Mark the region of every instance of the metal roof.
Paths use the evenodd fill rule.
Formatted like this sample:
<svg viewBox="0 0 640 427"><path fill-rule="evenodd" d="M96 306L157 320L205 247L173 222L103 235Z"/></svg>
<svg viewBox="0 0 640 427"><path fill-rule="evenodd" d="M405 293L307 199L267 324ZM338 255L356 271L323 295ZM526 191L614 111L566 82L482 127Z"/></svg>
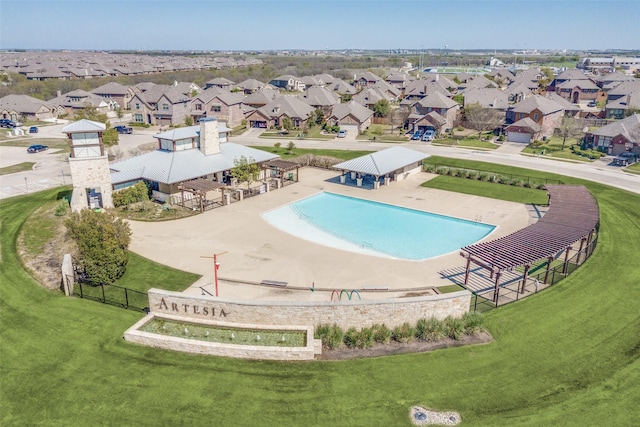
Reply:
<svg viewBox="0 0 640 427"><path fill-rule="evenodd" d="M525 265L529 265L538 260L554 256L574 243L589 235L591 231L599 227L599 209L596 201L587 189L582 186L556 185L547 185L547 190L550 197L550 205L546 214L536 223L501 238L491 241L468 246L461 249L463 255L469 256L496 270L503 270Z"/></svg>
<svg viewBox="0 0 640 427"><path fill-rule="evenodd" d="M394 147L346 161L332 166L335 169L350 171L377 176L381 176L403 168L408 165L421 161L431 156L430 155L414 150L402 147Z"/></svg>
<svg viewBox="0 0 640 427"><path fill-rule="evenodd" d="M67 125L62 128L62 133L90 132L103 131L106 129L106 125L102 123L84 119L71 123Z"/></svg>
<svg viewBox="0 0 640 427"><path fill-rule="evenodd" d="M234 160L239 159L243 156L258 163L278 158L278 156L270 153L241 145L227 142L219 145L222 152L206 156L199 149L193 149L175 152L158 150L118 162L113 163L109 166L112 171L111 183L126 182L138 179L146 179L152 181L169 184L176 183L207 175L232 169L235 165Z"/></svg>
<svg viewBox="0 0 640 427"><path fill-rule="evenodd" d="M164 139L174 141L185 139L194 138L199 137L200 133L200 125L196 125L192 126L172 129L158 134L153 135L154 138ZM218 129L219 133L229 132L233 130L225 126L225 122L218 122Z"/></svg>

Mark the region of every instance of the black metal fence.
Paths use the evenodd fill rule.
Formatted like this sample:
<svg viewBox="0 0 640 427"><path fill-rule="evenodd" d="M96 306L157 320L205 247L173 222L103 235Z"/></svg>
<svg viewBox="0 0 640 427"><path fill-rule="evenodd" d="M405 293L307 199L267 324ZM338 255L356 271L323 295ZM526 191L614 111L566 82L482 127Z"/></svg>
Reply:
<svg viewBox="0 0 640 427"><path fill-rule="evenodd" d="M524 287L525 293L521 292L524 278L499 286L498 294L496 299L495 289L488 289L481 291L472 291L471 308L474 311L484 312L515 301L548 288L558 283L575 271L591 256L597 246L598 236L596 235L590 243L580 250L576 251L568 260L556 261L557 264L551 268L541 268L534 273L528 275L527 282Z"/></svg>
<svg viewBox="0 0 640 427"><path fill-rule="evenodd" d="M137 310L148 313L149 311L148 293L114 285L92 285L78 281L74 281L74 285L72 295L82 298L96 301L128 309Z"/></svg>
<svg viewBox="0 0 640 427"><path fill-rule="evenodd" d="M472 179L488 182L533 187L533 188L547 184L562 184L563 182L559 180L524 175L500 173L493 171L450 166L448 165L440 165L435 163L423 162L423 169L424 171L441 175L446 175L463 178Z"/></svg>

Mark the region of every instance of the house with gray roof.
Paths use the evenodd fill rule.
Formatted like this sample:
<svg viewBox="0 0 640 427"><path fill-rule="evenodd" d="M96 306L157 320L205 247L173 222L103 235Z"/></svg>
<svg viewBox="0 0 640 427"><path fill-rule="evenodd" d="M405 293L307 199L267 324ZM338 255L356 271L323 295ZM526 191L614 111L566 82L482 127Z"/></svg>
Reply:
<svg viewBox="0 0 640 427"><path fill-rule="evenodd" d="M386 100L390 102L394 101L395 97L390 96L381 89L377 87L367 87L357 94L352 97L352 100L356 101L370 109L373 109L376 103L382 100Z"/></svg>
<svg viewBox="0 0 640 427"><path fill-rule="evenodd" d="M68 114L72 114L81 109L88 107L95 107L98 112L105 113L116 108L117 103L112 101L108 101L97 95L80 89L77 89L49 100L46 102L49 104L63 107Z"/></svg>
<svg viewBox="0 0 640 427"><path fill-rule="evenodd" d="M136 92L134 87L122 85L115 82L111 82L92 90L91 93L92 93L101 97L108 101L115 101L121 109L129 109L129 103Z"/></svg>
<svg viewBox="0 0 640 427"><path fill-rule="evenodd" d="M57 117L58 111L55 105L27 95L10 94L4 97L0 98L0 117L13 120L43 120Z"/></svg>
<svg viewBox="0 0 640 427"><path fill-rule="evenodd" d="M191 97L184 93L184 89L189 87L180 87L176 85L153 85L148 87L144 92L136 93L130 102L130 107L132 114L133 121L137 123L144 123L163 126L184 124L186 118L190 115Z"/></svg>
<svg viewBox="0 0 640 427"><path fill-rule="evenodd" d="M635 91L630 91L626 96L614 99L615 100L608 101L605 107L605 117L608 119L622 119L630 114L631 111L640 111L640 89Z"/></svg>
<svg viewBox="0 0 640 427"><path fill-rule="evenodd" d="M374 86L375 83L383 79L370 71L365 71L358 73L354 74L353 86L358 90L365 88Z"/></svg>
<svg viewBox="0 0 640 427"><path fill-rule="evenodd" d="M226 78L222 77L218 77L210 80L205 83L205 90L210 88L215 87L222 89L225 89L229 91L235 87L235 83L232 81Z"/></svg>
<svg viewBox="0 0 640 427"><path fill-rule="evenodd" d="M506 111L509 106L509 97L506 92L496 88L468 88L463 91L464 101L464 105L468 105L477 103L483 108L490 108L502 111Z"/></svg>
<svg viewBox="0 0 640 427"><path fill-rule="evenodd" d="M292 92L293 91L304 91L306 86L304 82L299 78L292 75L282 75L272 79L269 83L271 85L284 90Z"/></svg>
<svg viewBox="0 0 640 427"><path fill-rule="evenodd" d="M311 113L316 109L294 96L280 96L264 106L250 112L246 116L247 123L253 128L279 128L283 125L283 121L285 117L290 119L294 128L299 128L304 126Z"/></svg>
<svg viewBox="0 0 640 427"><path fill-rule="evenodd" d="M543 127L528 117L526 117L509 125L505 128L506 140L510 142L517 142L529 144L533 141L542 140L543 136L541 133Z"/></svg>
<svg viewBox="0 0 640 427"><path fill-rule="evenodd" d="M512 124L528 117L541 127L540 134L541 137L548 137L552 136L555 128L559 127L564 115L564 110L562 106L555 102L540 95L535 95L527 98L523 101L510 107L507 111L506 116L506 124Z"/></svg>
<svg viewBox="0 0 640 427"><path fill-rule="evenodd" d="M271 102L282 95L280 93L276 88L272 88L269 84L269 86L261 88L249 94L244 96L243 101L244 104L253 108L259 108Z"/></svg>
<svg viewBox="0 0 640 427"><path fill-rule="evenodd" d="M201 92L197 96L191 100L191 104L190 113L196 124L201 119L205 117L215 117L220 121L226 122L229 127L234 127L240 125L244 117L245 110L243 105L244 97L243 93L233 93L221 88L217 86L213 86Z"/></svg>
<svg viewBox="0 0 640 427"><path fill-rule="evenodd" d="M593 147L610 155L617 156L626 153L635 154L636 157L640 156L640 114L635 114L587 133L585 137L585 142Z"/></svg>
<svg viewBox="0 0 640 427"><path fill-rule="evenodd" d="M174 129L154 135L158 142L158 147L155 151L121 161L110 163L111 179L114 190L128 187L140 181L144 181L151 187L155 199L166 201L178 199L181 193L179 187L181 183L199 179L221 184L229 184L229 172L243 156L250 161L259 164L279 157L270 153L226 141L226 135L230 130L211 117L201 120L200 125Z"/></svg>
<svg viewBox="0 0 640 427"><path fill-rule="evenodd" d="M420 116L424 116L432 112L436 112L446 120L446 128L452 128L460 109L460 105L456 102L444 95L436 91L435 93L428 95L420 100L415 104L413 113Z"/></svg>
<svg viewBox="0 0 640 427"><path fill-rule="evenodd" d="M606 95L603 90L598 87L594 82L588 79L584 79L580 80L567 80L557 83L553 88L557 94L571 102L576 103L602 100L606 99Z"/></svg>
<svg viewBox="0 0 640 427"><path fill-rule="evenodd" d="M341 79L335 78L331 83L326 86L326 88L342 96L354 95L357 93L357 89L355 87Z"/></svg>
<svg viewBox="0 0 640 427"><path fill-rule="evenodd" d="M307 88L301 95L297 95L299 99L313 107L322 110L325 115L328 114L333 106L340 103L340 96L337 94L321 86L314 86Z"/></svg>
<svg viewBox="0 0 640 427"><path fill-rule="evenodd" d="M262 82L255 79L248 79L236 84L236 86L246 94L250 94L267 86L267 84Z"/></svg>
<svg viewBox="0 0 640 427"><path fill-rule="evenodd" d="M360 133L364 132L371 124L374 112L356 101L353 100L346 103L339 104L335 104L328 119L328 121L331 125L345 127L352 126L357 127L357 132Z"/></svg>

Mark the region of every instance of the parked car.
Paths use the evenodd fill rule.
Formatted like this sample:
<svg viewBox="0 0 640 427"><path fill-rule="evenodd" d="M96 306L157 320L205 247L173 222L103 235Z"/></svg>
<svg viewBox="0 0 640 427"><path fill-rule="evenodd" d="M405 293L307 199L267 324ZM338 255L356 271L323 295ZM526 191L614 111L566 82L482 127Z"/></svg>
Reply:
<svg viewBox="0 0 640 427"><path fill-rule="evenodd" d="M597 105L596 101L591 101L587 103L588 107L596 107Z"/></svg>
<svg viewBox="0 0 640 427"><path fill-rule="evenodd" d="M116 131L120 134L132 134L134 128L122 125L118 125L120 126L115 126Z"/></svg>
<svg viewBox="0 0 640 427"><path fill-rule="evenodd" d="M9 119L1 119L0 123L0 127L5 128L14 128L19 125L15 122Z"/></svg>
<svg viewBox="0 0 640 427"><path fill-rule="evenodd" d="M345 130L339 130L338 134L337 135L338 138L345 138L347 134L347 131Z"/></svg>
<svg viewBox="0 0 640 427"><path fill-rule="evenodd" d="M426 131L425 131L421 138L421 141L428 142L432 141L434 139L435 133L433 130L428 130Z"/></svg>
<svg viewBox="0 0 640 427"><path fill-rule="evenodd" d="M45 151L49 149L49 147L45 145L35 144L37 145L32 145L28 147L27 151L29 152L27 153L37 153L43 151Z"/></svg>
<svg viewBox="0 0 640 427"><path fill-rule="evenodd" d="M38 127L34 126L31 126L29 129L29 133L38 133L39 130Z"/></svg>
<svg viewBox="0 0 640 427"><path fill-rule="evenodd" d="M421 137L423 133L423 130L419 130L415 132L414 133L411 138L411 140L420 140Z"/></svg>

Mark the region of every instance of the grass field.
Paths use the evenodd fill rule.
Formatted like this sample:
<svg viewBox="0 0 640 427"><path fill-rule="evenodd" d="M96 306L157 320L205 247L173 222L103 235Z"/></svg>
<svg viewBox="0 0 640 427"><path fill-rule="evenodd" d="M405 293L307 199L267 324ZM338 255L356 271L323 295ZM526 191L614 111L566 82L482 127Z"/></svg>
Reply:
<svg viewBox="0 0 640 427"><path fill-rule="evenodd" d="M344 160L348 160L368 154L372 153L372 151L351 151L332 149L312 149L296 148L289 150L284 143L280 148L259 146L251 146L253 148L279 155L283 159L289 159L298 157L307 154L311 154L319 156L324 156L333 157Z"/></svg>
<svg viewBox="0 0 640 427"><path fill-rule="evenodd" d="M4 175L21 172L29 170L31 170L35 164L35 162L23 162L21 163L1 168L0 169L0 175Z"/></svg>
<svg viewBox="0 0 640 427"><path fill-rule="evenodd" d="M572 152L570 148L573 145L579 142L578 138L568 138L565 142L564 150L562 150L562 138L553 136L539 146L535 147L530 145L524 148L522 151L524 153L559 159L572 160L586 162L590 162L594 161L586 157L577 155Z"/></svg>
<svg viewBox="0 0 640 427"><path fill-rule="evenodd" d="M538 426L557 425L580 426L637 426L640 396L640 285L640 269L635 261L640 235L640 196L602 185L562 177L565 182L586 184L598 200L602 219L598 249L585 265L559 284L539 294L485 314L485 325L496 340L488 345L454 348L435 352L346 361L297 363L247 361L176 353L132 345L122 340L122 333L142 316L138 313L52 293L41 288L24 272L15 252L15 237L28 214L44 202L56 198L55 190L0 201L0 236L2 263L0 270L1 379L0 420L3 425L185 425L198 424L246 426L347 426L410 426L408 413L412 404L461 412L464 426ZM491 170L499 167L455 160L455 166ZM533 172L517 171L524 176Z"/></svg>
<svg viewBox="0 0 640 427"><path fill-rule="evenodd" d="M473 136L461 137L452 137L441 139L436 139L432 141L432 145L436 145L455 146L463 148L474 148L491 150L496 149L500 146L489 141L483 141L477 138L477 134Z"/></svg>

